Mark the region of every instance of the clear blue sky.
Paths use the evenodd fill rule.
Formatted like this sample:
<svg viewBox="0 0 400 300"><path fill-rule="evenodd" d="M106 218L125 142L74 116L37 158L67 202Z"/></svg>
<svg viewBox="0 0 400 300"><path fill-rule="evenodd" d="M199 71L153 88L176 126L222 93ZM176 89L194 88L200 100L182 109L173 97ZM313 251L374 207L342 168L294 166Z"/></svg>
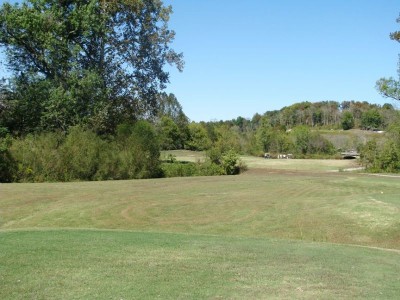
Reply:
<svg viewBox="0 0 400 300"><path fill-rule="evenodd" d="M400 50L400 44L389 39L389 33L400 29L400 24L395 22L400 12L400 0L254 0L244 1L222 0L164 0L165 4L172 5L174 12L170 21L170 28L176 30L176 38L172 48L184 53L186 65L183 73L172 70L168 90L176 95L188 117L193 121L226 120L240 116L251 118L254 114L281 108L299 101L348 100L358 100L381 104L393 102L380 96L375 89L375 81L381 77L397 76L397 67Z"/></svg>
<svg viewBox="0 0 400 300"><path fill-rule="evenodd" d="M400 24L395 22L400 12L400 0L251 0L247 1L231 0L164 0L165 5L172 5L174 11L170 21L170 28L176 31L176 38L173 47L176 51L184 53L186 65L182 74L172 69L167 91L175 94L188 117L193 121L226 120L240 116L250 118L256 113L263 113L268 110L275 110L299 101L348 100L356 100L382 104L386 102L393 103L390 99L383 99L375 89L375 81L381 77L397 76L398 55L400 51L400 44L389 39L389 33L400 29ZM0 66L0 77L5 67Z"/></svg>

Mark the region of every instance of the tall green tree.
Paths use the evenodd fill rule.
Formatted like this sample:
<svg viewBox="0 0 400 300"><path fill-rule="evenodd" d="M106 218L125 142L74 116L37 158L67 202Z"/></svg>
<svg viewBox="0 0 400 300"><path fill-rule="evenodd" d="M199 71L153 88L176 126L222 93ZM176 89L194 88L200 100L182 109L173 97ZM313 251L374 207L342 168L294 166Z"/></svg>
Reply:
<svg viewBox="0 0 400 300"><path fill-rule="evenodd" d="M272 128L269 122L269 119L265 116L263 116L260 121L260 124L255 133L258 146L262 152L266 152L270 151L270 147L273 139L273 135L274 133Z"/></svg>
<svg viewBox="0 0 400 300"><path fill-rule="evenodd" d="M188 127L189 123L189 119L185 114L181 105L173 93L168 94L164 92L158 95L158 101L159 107L158 111L157 122L159 126L163 124L163 119L167 118L173 121L174 125L169 121L170 125L178 127L179 135L174 137L175 143L177 149L183 148L184 142L189 139L189 129Z"/></svg>
<svg viewBox="0 0 400 300"><path fill-rule="evenodd" d="M166 150L170 150L183 149L184 141L181 133L177 125L172 118L163 115L156 126L161 149Z"/></svg>
<svg viewBox="0 0 400 300"><path fill-rule="evenodd" d="M353 114L349 111L344 111L342 115L341 122L341 123L343 130L348 130L353 128L355 124L354 123L354 119Z"/></svg>
<svg viewBox="0 0 400 300"><path fill-rule="evenodd" d="M400 62L399 64L398 73L399 79L397 80L392 77L379 79L376 83L376 87L380 94L384 96L385 97L391 98L400 101ZM390 38L395 41L400 42L400 31L395 31L390 34ZM396 21L400 24L400 16Z"/></svg>
<svg viewBox="0 0 400 300"><path fill-rule="evenodd" d="M373 108L372 108L362 114L361 121L361 126L365 129L376 129L380 128L383 123L383 121L382 117L380 113L377 109Z"/></svg>
<svg viewBox="0 0 400 300"><path fill-rule="evenodd" d="M190 136L188 140L187 140L185 144L185 148L189 150L200 151L202 151L210 149L211 145L211 141L207 133L207 131L202 124L194 122L190 123L188 127L189 127Z"/></svg>
<svg viewBox="0 0 400 300"><path fill-rule="evenodd" d="M37 102L35 112L39 114L38 124L48 128L56 127L64 129L77 123L89 123L103 130L114 128L116 124L154 115L158 107L157 96L169 80L169 76L163 67L168 63L176 66L181 71L183 67L182 55L169 48L175 33L168 28L168 22L172 9L163 5L160 0L84 0L80 1L62 0L26 0L22 5L5 3L0 9L0 46L5 47L9 69L13 72L17 88L16 101ZM45 97L38 96L36 92L26 100L21 98L18 91L33 86L43 85ZM30 114L28 109L23 113Z"/></svg>

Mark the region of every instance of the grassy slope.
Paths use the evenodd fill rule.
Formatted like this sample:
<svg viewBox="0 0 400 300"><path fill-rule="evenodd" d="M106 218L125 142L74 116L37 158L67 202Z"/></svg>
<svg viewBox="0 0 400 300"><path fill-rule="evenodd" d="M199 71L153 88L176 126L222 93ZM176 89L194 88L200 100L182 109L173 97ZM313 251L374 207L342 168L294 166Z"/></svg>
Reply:
<svg viewBox="0 0 400 300"><path fill-rule="evenodd" d="M353 129L349 130L332 130L322 131L324 130L319 131L323 136L333 143L336 148L344 150L356 149L360 145L365 144L367 141L375 139L379 141L385 139L386 136L385 133L380 133L372 131L363 130L357 129Z"/></svg>
<svg viewBox="0 0 400 300"><path fill-rule="evenodd" d="M375 177L359 174L325 172L337 169L337 162L325 161L322 167L314 161L309 162L308 172L288 171L288 162L295 169L302 169L298 161L284 162L261 160L250 161L255 164L248 173L239 176L184 178L157 180L36 184L9 184L0 186L0 298L92 298L115 299L140 298L294 298L393 298L400 293L400 178ZM389 248L398 251L364 248L337 243ZM130 231L97 231L97 229L117 229Z"/></svg>

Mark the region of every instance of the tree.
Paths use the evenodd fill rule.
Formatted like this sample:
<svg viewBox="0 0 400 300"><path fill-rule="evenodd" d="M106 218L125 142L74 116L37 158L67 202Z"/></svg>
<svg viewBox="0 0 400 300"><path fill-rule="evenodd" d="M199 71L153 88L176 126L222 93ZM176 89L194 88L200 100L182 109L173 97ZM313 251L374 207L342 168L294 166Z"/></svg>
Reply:
<svg viewBox="0 0 400 300"><path fill-rule="evenodd" d="M353 128L354 126L354 119L353 114L349 111L344 111L342 115L341 123L342 125L343 130L348 130Z"/></svg>
<svg viewBox="0 0 400 300"><path fill-rule="evenodd" d="M113 129L118 123L155 115L158 107L157 96L169 80L168 73L162 69L166 63L174 65L181 71L183 66L182 55L169 48L175 33L169 29L167 24L172 11L170 7L165 7L160 0L123 0L119 1L103 0L62 1L54 0L27 0L22 5L5 3L0 9L0 45L6 49L8 64L17 84L17 101L26 101L19 98L19 90L40 85L46 97L42 98L35 93L29 96L28 102L37 102L39 117L42 126L64 128L79 123L88 123L97 127L99 131ZM27 108L24 113L31 113Z"/></svg>
<svg viewBox="0 0 400 300"><path fill-rule="evenodd" d="M361 119L361 126L365 129L376 129L380 128L383 122L382 116L381 115L377 109L373 108L374 109L370 109L362 114Z"/></svg>
<svg viewBox="0 0 400 300"><path fill-rule="evenodd" d="M189 128L188 130L189 120L185 114L181 105L177 99L174 94L170 93L171 94L162 93L158 95L159 110L158 111L157 122L160 126L163 122L163 118L167 118L173 121L178 128L179 136L173 138L178 140L174 143L177 145L177 149L182 149L185 141L189 138Z"/></svg>
<svg viewBox="0 0 400 300"><path fill-rule="evenodd" d="M303 126L297 126L292 132L294 139L294 147L296 152L300 154L306 154L309 152L310 148L311 133L310 129L306 126L302 125Z"/></svg>
<svg viewBox="0 0 400 300"><path fill-rule="evenodd" d="M239 129L237 126L233 126L229 127L229 126L225 124L221 124L221 125L215 127L216 140L213 142L215 148L218 148L221 153L224 153L230 151L228 150L233 150L236 152L240 152L241 150Z"/></svg>
<svg viewBox="0 0 400 300"><path fill-rule="evenodd" d="M197 151L201 151L210 149L211 145L211 141L207 134L206 130L201 124L192 122L189 125L190 138L186 141L185 148L191 150Z"/></svg>
<svg viewBox="0 0 400 300"><path fill-rule="evenodd" d="M399 65L398 72L399 80L397 80L392 77L379 79L376 83L376 87L379 92L382 96L394 99L400 101L400 62ZM390 34L390 38L395 41L400 42L400 31L396 31ZM400 16L396 21L400 24Z"/></svg>
<svg viewBox="0 0 400 300"><path fill-rule="evenodd" d="M264 116L264 117L261 118L259 127L258 128L256 132L256 137L257 143L262 152L266 152L270 151L270 147L272 142L273 136L273 130L269 122L268 118Z"/></svg>
<svg viewBox="0 0 400 300"><path fill-rule="evenodd" d="M179 128L174 121L174 120L167 116L163 116L157 125L158 136L159 138L161 149L166 150L170 150L183 149L183 145L184 141L180 132Z"/></svg>

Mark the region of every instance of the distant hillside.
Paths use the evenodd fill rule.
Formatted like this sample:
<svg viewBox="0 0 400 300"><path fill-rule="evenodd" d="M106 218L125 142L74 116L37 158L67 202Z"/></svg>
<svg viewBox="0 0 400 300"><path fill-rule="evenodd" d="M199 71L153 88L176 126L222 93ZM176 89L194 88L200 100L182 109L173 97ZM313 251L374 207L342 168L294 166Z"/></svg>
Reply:
<svg viewBox="0 0 400 300"><path fill-rule="evenodd" d="M328 140L334 145L336 149L348 150L353 149L357 149L361 145L365 144L368 140L375 139L382 140L386 137L386 133L382 131L371 131L356 129L349 130L321 130L320 132L322 136Z"/></svg>

